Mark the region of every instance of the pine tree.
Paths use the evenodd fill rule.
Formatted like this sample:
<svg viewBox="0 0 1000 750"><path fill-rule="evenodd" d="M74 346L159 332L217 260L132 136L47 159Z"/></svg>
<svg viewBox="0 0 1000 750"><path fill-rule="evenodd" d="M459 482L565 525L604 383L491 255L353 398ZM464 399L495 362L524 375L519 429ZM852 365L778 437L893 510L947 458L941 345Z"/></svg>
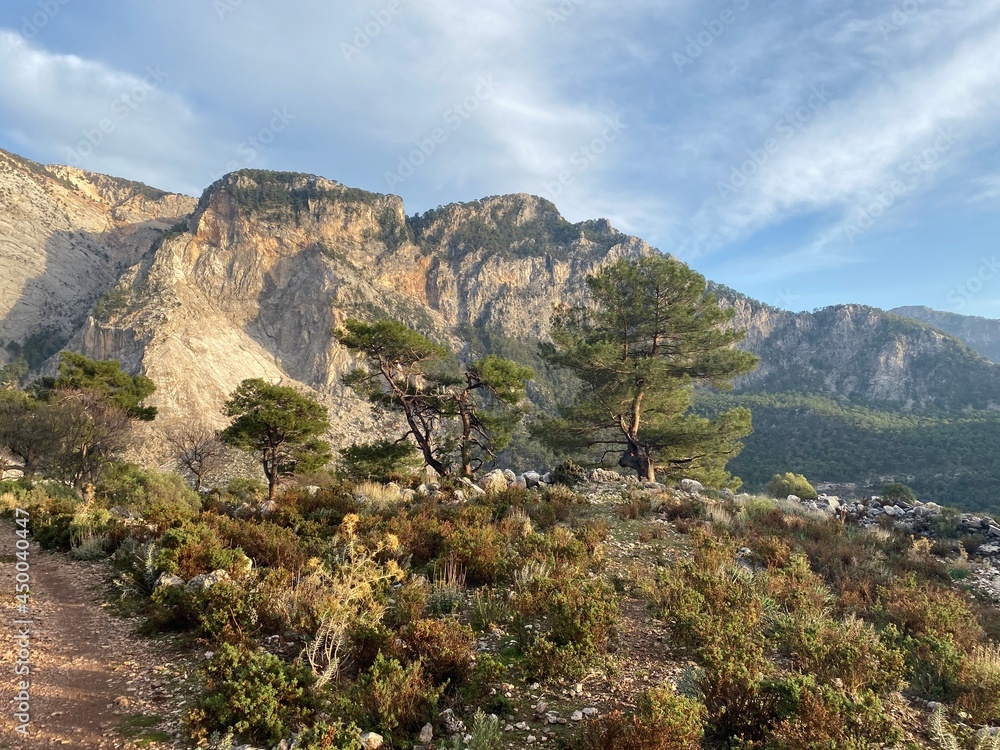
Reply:
<svg viewBox="0 0 1000 750"><path fill-rule="evenodd" d="M654 481L658 470L668 478L683 474L717 484L726 482L725 463L742 448L738 440L751 432L750 412L739 408L709 419L690 413L695 385L730 388L734 377L751 372L757 365L757 357L734 348L745 334L732 328L733 311L723 310L706 290L706 279L678 261L662 256L651 256L638 260L622 259L587 279L592 301L589 306L560 310L554 322L551 344L542 345L542 354L550 364L570 370L581 382L581 389L574 403L562 407L558 418L541 419L536 430L554 449L599 452L600 462L610 454L618 454L618 466L634 470L644 481Z"/></svg>

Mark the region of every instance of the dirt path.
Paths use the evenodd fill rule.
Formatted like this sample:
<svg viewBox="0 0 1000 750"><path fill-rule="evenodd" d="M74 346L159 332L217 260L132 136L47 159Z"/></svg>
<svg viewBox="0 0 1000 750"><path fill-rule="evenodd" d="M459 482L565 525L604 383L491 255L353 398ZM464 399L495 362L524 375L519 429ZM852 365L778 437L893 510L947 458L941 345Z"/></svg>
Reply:
<svg viewBox="0 0 1000 750"><path fill-rule="evenodd" d="M102 749L143 747L170 748L186 746L175 739L180 711L179 704L188 673L166 643L144 639L134 633L136 622L112 616L102 604L106 597L103 581L106 569L103 564L80 562L58 554L43 553L33 542L29 550L30 597L27 613L19 613L15 597L16 537L14 525L6 520L0 523L0 666L2 748L26 748L61 747ZM30 720L27 740L16 731L18 681L25 678L15 675L20 645L16 641L20 620L30 620Z"/></svg>

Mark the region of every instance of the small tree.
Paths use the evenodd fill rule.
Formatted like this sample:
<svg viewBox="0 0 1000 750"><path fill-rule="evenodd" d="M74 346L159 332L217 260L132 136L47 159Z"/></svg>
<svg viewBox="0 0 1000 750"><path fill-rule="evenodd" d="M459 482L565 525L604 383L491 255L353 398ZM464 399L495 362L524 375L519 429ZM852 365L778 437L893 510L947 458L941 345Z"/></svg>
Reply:
<svg viewBox="0 0 1000 750"><path fill-rule="evenodd" d="M348 319L343 329L335 332L338 343L365 356L367 367L358 368L344 377L344 382L376 406L402 412L407 428L399 443L412 437L428 466L443 476L452 474L448 428L454 422L461 475L471 476L500 449L508 443L513 429L523 416L520 405L524 398L526 384L534 375L532 369L492 355L467 367L460 376L446 364L447 349L400 323L386 320L369 323Z"/></svg>
<svg viewBox="0 0 1000 750"><path fill-rule="evenodd" d="M0 400L0 438L11 452L22 459L24 472L30 476L38 470L72 483L81 491L96 480L109 458L126 448L134 420L148 421L155 418L156 409L142 404L156 389L152 381L141 375L132 376L122 370L117 360L96 361L79 354L64 352L61 357L58 377L41 379L32 384L27 393L7 391Z"/></svg>
<svg viewBox="0 0 1000 750"><path fill-rule="evenodd" d="M130 375L121 369L120 363L114 360L93 360L76 353L64 352L60 355L59 374L56 378L43 378L32 385L31 392L44 399L46 394L56 390L90 392L99 395L109 403L125 411L129 418L142 421L153 421L157 412L156 408L142 404L155 390L155 385L148 377L141 375Z"/></svg>
<svg viewBox="0 0 1000 750"><path fill-rule="evenodd" d="M538 432L553 448L571 452L599 450L602 461L609 454L618 454L618 466L634 470L641 479L654 482L658 468L668 476L695 475L717 484L728 479L724 464L742 448L738 440L751 432L749 411L737 408L711 421L690 413L696 383L727 389L735 378L756 368L757 357L734 348L745 334L730 327L734 312L723 310L706 290L706 279L676 260L657 255L636 260L622 259L588 278L591 306L561 310L554 321L551 344L542 345L542 355L553 365L570 370L582 383L576 402L561 408L559 418L539 420Z"/></svg>
<svg viewBox="0 0 1000 750"><path fill-rule="evenodd" d="M189 472L195 478L194 489L200 491L206 477L221 466L225 453L225 448L219 437L219 432L204 425L191 424L176 428L167 434L166 439L178 466Z"/></svg>
<svg viewBox="0 0 1000 750"><path fill-rule="evenodd" d="M782 475L775 475L768 484L768 491L771 496L777 498L786 498L791 495L808 500L814 500L818 498L818 493L805 476L789 472Z"/></svg>
<svg viewBox="0 0 1000 750"><path fill-rule="evenodd" d="M904 502L912 504L917 500L916 494L910 487L903 483L894 482L886 484L883 488L881 494L883 499L895 502Z"/></svg>
<svg viewBox="0 0 1000 750"><path fill-rule="evenodd" d="M281 479L294 473L316 470L328 463L332 456L329 445L318 437L328 428L327 409L313 398L288 387L272 385L260 379L245 379L224 404L223 413L234 420L221 434L222 441L241 450L258 455L268 483L268 500L274 500Z"/></svg>
<svg viewBox="0 0 1000 750"><path fill-rule="evenodd" d="M415 471L423 463L418 461L418 451L412 442L397 442L390 440L381 440L371 443L355 444L339 451L341 463L341 473L349 479L356 481L369 480L386 482L395 474L404 474L410 471Z"/></svg>

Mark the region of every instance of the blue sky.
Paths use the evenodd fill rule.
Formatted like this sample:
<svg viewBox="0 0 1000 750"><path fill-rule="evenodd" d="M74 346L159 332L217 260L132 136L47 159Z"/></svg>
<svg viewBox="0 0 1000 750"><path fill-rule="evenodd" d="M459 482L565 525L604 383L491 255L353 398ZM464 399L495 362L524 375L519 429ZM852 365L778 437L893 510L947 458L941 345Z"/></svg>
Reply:
<svg viewBox="0 0 1000 750"><path fill-rule="evenodd" d="M0 146L45 163L68 163L195 195L223 172L245 167L311 172L365 189L402 195L409 213L489 195L524 191L549 197L571 221L602 217L687 261L705 275L772 304L796 310L854 301L884 307L917 303L968 314L1000 318L1000 0L829 1L697 0L380 0L337 3L316 0L9 0L0 8Z"/></svg>

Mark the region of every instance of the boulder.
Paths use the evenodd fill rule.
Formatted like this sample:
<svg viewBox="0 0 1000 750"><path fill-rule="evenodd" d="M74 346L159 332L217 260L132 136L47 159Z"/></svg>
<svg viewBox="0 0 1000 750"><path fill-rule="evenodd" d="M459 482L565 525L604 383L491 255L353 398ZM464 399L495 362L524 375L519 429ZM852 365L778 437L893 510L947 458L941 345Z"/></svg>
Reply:
<svg viewBox="0 0 1000 750"><path fill-rule="evenodd" d="M457 717L452 709L448 709L438 715L439 720L442 726L449 735L461 734L466 731L466 725Z"/></svg>
<svg viewBox="0 0 1000 750"><path fill-rule="evenodd" d="M467 477L461 477L460 482L467 491L473 496L483 496L487 494L486 490L483 489L478 486Z"/></svg>
<svg viewBox="0 0 1000 750"><path fill-rule="evenodd" d="M508 480L508 484L512 484L516 482L517 475L513 471L509 469L505 469L503 472L504 477Z"/></svg>
<svg viewBox="0 0 1000 750"><path fill-rule="evenodd" d="M421 728L418 739L420 743L426 745L430 744L433 739L433 728L432 724L428 723Z"/></svg>
<svg viewBox="0 0 1000 750"><path fill-rule="evenodd" d="M696 480L684 478L680 482L680 489L685 492L692 493L699 493L704 492L704 486Z"/></svg>
<svg viewBox="0 0 1000 750"><path fill-rule="evenodd" d="M793 502L802 503L801 498L792 494L791 494L787 496L786 500L789 502Z"/></svg>
<svg viewBox="0 0 1000 750"><path fill-rule="evenodd" d="M224 570L219 569L207 574L198 575L188 581L185 587L188 592L201 592L206 591L221 582L230 580L229 574Z"/></svg>
<svg viewBox="0 0 1000 750"><path fill-rule="evenodd" d="M499 470L493 470L481 478L480 483L480 487L487 493L496 493L505 491L509 488L509 483L503 471Z"/></svg>
<svg viewBox="0 0 1000 750"><path fill-rule="evenodd" d="M384 738L379 734L372 732L365 732L360 737L360 741L362 750L378 750L384 746Z"/></svg>
<svg viewBox="0 0 1000 750"><path fill-rule="evenodd" d="M524 473L524 477L527 487L530 488L538 487L542 480L541 475L537 472L532 471Z"/></svg>

